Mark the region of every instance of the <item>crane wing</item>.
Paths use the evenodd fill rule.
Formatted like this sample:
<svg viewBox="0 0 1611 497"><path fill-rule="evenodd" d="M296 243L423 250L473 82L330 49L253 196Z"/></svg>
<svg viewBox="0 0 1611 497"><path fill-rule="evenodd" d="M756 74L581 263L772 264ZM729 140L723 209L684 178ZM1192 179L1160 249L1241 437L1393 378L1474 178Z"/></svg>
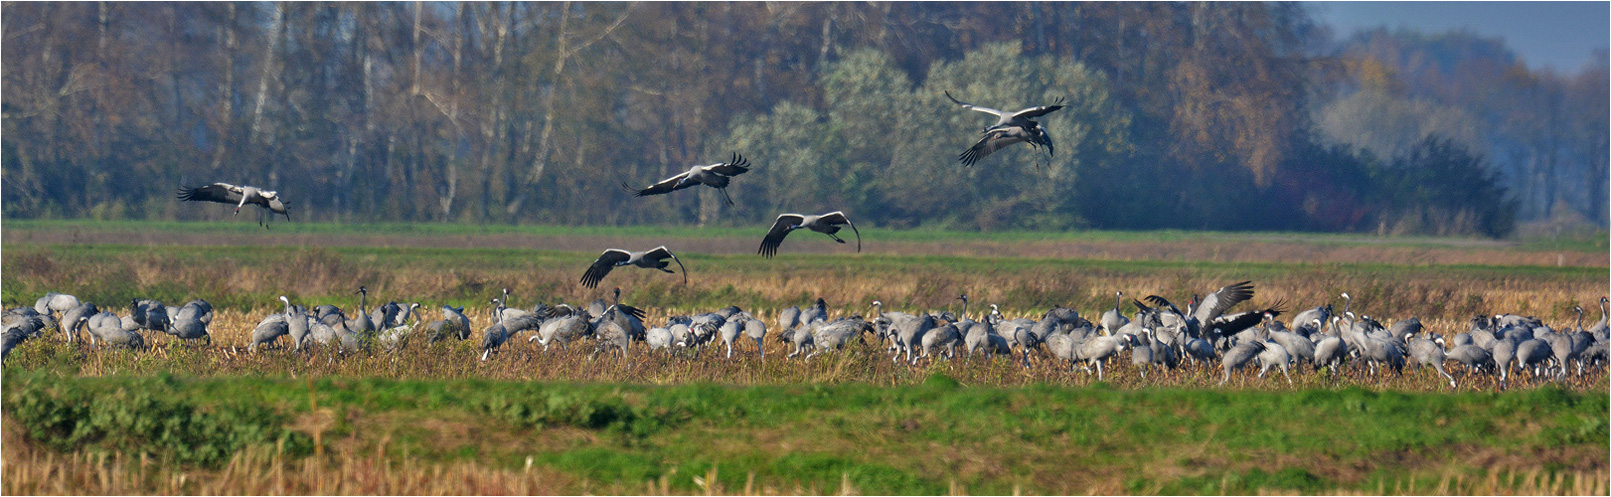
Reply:
<svg viewBox="0 0 1611 497"><path fill-rule="evenodd" d="M528 330L535 330L544 322L542 317L524 310L516 309L506 309L501 313L499 324L503 326L506 331L512 334Z"/></svg>
<svg viewBox="0 0 1611 497"><path fill-rule="evenodd" d="M683 276L685 286L687 283L687 273L685 267L675 255L668 249L664 246L659 246L646 254L645 257L658 261L662 261L668 257L678 264Z"/></svg>
<svg viewBox="0 0 1611 497"><path fill-rule="evenodd" d="M1000 117L1005 117L1005 113L1002 111L990 108L978 106L960 101L951 96L947 90L944 95L952 101L966 109L987 113Z"/></svg>
<svg viewBox="0 0 1611 497"><path fill-rule="evenodd" d="M284 215L288 222L290 220L288 211L285 203L276 195L265 195L267 202L267 206L272 213L276 213Z"/></svg>
<svg viewBox="0 0 1611 497"><path fill-rule="evenodd" d="M697 184L692 182L684 183L680 186L677 184L689 175L688 171L683 173L667 178L655 184L643 189L634 189L623 182L622 185L626 190L633 193L635 197L663 194L682 189L691 187Z"/></svg>
<svg viewBox="0 0 1611 497"><path fill-rule="evenodd" d="M580 280L583 285L592 288L596 288L598 284L617 264L630 259L630 253L619 249L608 249L589 267Z"/></svg>
<svg viewBox="0 0 1611 497"><path fill-rule="evenodd" d="M1000 128L989 131L975 144L957 157L966 166L971 166L979 160L1009 145L1026 141L1021 128L1012 127L1008 128Z"/></svg>
<svg viewBox="0 0 1611 497"><path fill-rule="evenodd" d="M860 252L861 246L861 240L858 229L854 225L842 211L836 211L824 215L822 219L825 221L835 225L849 225L853 230L856 235L858 242L856 251Z"/></svg>
<svg viewBox="0 0 1611 497"><path fill-rule="evenodd" d="M1046 105L1027 108L1015 112L1010 116L1013 118L1032 118L1042 116L1063 108L1063 99L1059 98L1053 105Z"/></svg>
<svg viewBox="0 0 1611 497"><path fill-rule="evenodd" d="M783 240L788 234L792 227L800 225L804 221L804 216L797 214L782 214L776 218L774 223L763 240L757 252L767 258L773 257L776 253Z"/></svg>
<svg viewBox="0 0 1611 497"><path fill-rule="evenodd" d="M1223 287L1205 297L1193 313L1193 317L1197 318L1199 323L1206 325L1212 323L1213 319L1237 304L1250 299L1253 295L1253 286L1250 281L1243 281Z"/></svg>
<svg viewBox="0 0 1611 497"><path fill-rule="evenodd" d="M215 183L207 186L189 188L181 186L178 191L178 199L182 201L206 201L222 203L237 204L242 200L242 189L237 186L225 183Z"/></svg>
<svg viewBox="0 0 1611 497"><path fill-rule="evenodd" d="M706 168L721 175L731 177L750 171L748 160L735 152L733 159L729 162L715 164Z"/></svg>
<svg viewBox="0 0 1611 497"><path fill-rule="evenodd" d="M618 311L620 311L641 321L645 318L646 314L643 310L629 305L621 304L616 304L615 306Z"/></svg>

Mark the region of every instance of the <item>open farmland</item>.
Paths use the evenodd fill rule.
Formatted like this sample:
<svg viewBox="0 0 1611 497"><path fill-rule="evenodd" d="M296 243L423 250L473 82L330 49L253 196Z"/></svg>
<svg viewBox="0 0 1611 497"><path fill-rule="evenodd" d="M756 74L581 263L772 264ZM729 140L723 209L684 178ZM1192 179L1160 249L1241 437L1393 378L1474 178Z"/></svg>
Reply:
<svg viewBox="0 0 1611 497"><path fill-rule="evenodd" d="M744 341L734 356L649 353L636 343L629 358L588 360L589 344L544 353L518 336L486 362L476 361L492 298L508 287L517 306L557 302L586 303L620 286L623 302L648 310L648 322L735 304L771 323L779 309L825 298L832 314L867 314L874 298L891 310L959 310L958 292L1015 318L1065 304L1093 317L1112 305L1112 290L1177 299L1249 278L1258 290L1251 304L1307 308L1352 293L1355 310L1387 322L1416 315L1432 331L1452 336L1472 314L1529 313L1556 327L1572 326L1572 305L1591 306L1607 287L1605 240L1550 244L1378 239L1278 234L932 234L867 230L867 251L858 255L819 237L793 240L774 261L752 256L757 234L734 230L628 230L626 234L547 228L499 233L430 226L408 234L358 227L359 244L326 226L276 225L273 232L225 224L9 223L5 232L1 297L7 308L30 304L46 291L69 292L94 303L205 298L218 308L211 347L189 347L149 333L147 351L93 350L52 337L27 342L6 360L6 493L829 493L1575 493L1606 494L1607 382L1603 367L1561 383L1523 379L1504 393L1487 377L1466 378L1455 392L1427 369L1382 378L1298 368L1293 384L1244 372L1220 389L1218 368L1192 367L1140 377L1123 356L1103 382L1060 361L1036 357L1027 368L1005 359L894 364L872 343L805 361L782 359L789 347L768 336L764 360ZM358 284L380 300L421 301L425 321L438 318L440 304L464 305L476 331L472 340L345 355L244 351L252 327L287 295L300 305L355 306ZM649 271L618 269L594 292L574 283L601 247L645 248L664 243L680 253L691 279ZM189 424L146 431L82 423L68 431L54 418L140 416L143 411L172 414ZM177 444L160 435L182 428L224 435ZM219 418L258 428L211 431Z"/></svg>

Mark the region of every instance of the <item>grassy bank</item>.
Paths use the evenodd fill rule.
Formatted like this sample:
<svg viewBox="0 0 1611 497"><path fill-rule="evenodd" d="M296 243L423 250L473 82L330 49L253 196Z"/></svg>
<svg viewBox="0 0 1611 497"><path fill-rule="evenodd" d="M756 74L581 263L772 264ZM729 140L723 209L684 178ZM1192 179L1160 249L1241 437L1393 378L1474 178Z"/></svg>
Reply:
<svg viewBox="0 0 1611 497"><path fill-rule="evenodd" d="M8 372L4 399L7 421L5 493L31 493L56 488L72 493L95 492L109 483L88 473L116 471L121 491L144 493L394 492L426 483L411 478L448 471L449 480L475 474L493 488L540 493L700 493L713 492L782 493L1189 493L1605 493L1607 398L1603 393L1573 393L1549 388L1517 393L1414 394L1343 389L1286 393L1157 388L1144 390L1036 385L1010 388L964 387L943 376L899 388L861 384L733 387L701 384L665 386L453 380L317 379L240 377L182 378L163 376L92 378ZM240 447L232 458L200 457L165 444L179 429L200 432L187 446ZM57 476L47 480L35 471L51 453L81 454L48 458ZM215 412L262 412L248 424ZM61 433L81 434L69 447Z"/></svg>

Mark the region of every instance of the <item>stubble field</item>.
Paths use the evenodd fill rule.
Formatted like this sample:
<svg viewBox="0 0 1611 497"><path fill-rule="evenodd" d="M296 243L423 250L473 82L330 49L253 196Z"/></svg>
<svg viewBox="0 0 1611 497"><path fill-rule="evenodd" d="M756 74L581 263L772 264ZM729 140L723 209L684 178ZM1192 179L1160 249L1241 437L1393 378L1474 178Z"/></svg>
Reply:
<svg viewBox="0 0 1611 497"><path fill-rule="evenodd" d="M1573 327L1572 305L1590 306L1608 287L1604 241L1511 244L1468 240L1388 240L1309 235L1139 234L879 234L871 229L863 255L809 236L792 239L775 261L754 257L750 234L731 230L602 232L555 229L505 232L358 230L359 243L330 226L277 226L270 232L198 224L8 223L0 299L7 308L30 304L46 291L67 292L125 313L129 298L205 299L217 306L212 346L191 347L148 334L146 351L94 350L53 336L25 343L5 361L5 493L1221 493L1607 493L1607 381L1603 367L1567 381L1522 380L1503 393L1486 377L1464 378L1456 390L1425 369L1383 378L1299 367L1293 383L1240 373L1221 389L1216 366L1139 375L1123 356L1103 382L1062 362L1033 356L1028 368L1002 358L895 364L874 343L804 361L782 359L789 349L769 336L764 359L745 341L730 361L715 351L651 354L637 343L628 358L587 359L590 344L545 353L519 336L484 363L476 360L492 297L509 287L516 305L590 302L618 286L626 303L649 310L649 321L736 305L771 323L778 309L825 298L833 315L867 314L874 298L891 310L960 310L959 292L1017 318L1065 304L1093 317L1112 305L1112 291L1163 295L1179 302L1242 279L1257 285L1253 304L1308 308L1352 293L1355 310L1387 322L1413 316L1445 336L1463 331L1470 315L1509 312L1539 316L1555 327ZM440 304L464 305L477 331L473 340L349 354L244 351L251 328L286 295L298 304L355 306L358 284L382 301L421 302L425 321L438 319ZM629 268L616 270L596 292L574 283L602 247L641 249L663 244L679 252L691 278Z"/></svg>

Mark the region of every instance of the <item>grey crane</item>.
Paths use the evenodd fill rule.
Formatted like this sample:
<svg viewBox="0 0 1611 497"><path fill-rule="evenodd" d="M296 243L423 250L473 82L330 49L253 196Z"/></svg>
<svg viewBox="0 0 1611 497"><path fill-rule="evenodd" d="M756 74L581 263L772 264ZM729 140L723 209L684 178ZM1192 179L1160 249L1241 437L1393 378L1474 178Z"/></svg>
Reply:
<svg viewBox="0 0 1611 497"><path fill-rule="evenodd" d="M131 299L130 312L130 320L140 329L164 332L168 329L170 320L165 306L160 301L141 299Z"/></svg>
<svg viewBox="0 0 1611 497"><path fill-rule="evenodd" d="M1367 359L1374 374L1379 366L1387 366L1393 368L1395 374L1401 374L1405 363L1404 358L1405 354L1400 341L1396 339L1383 339L1371 336L1367 333L1373 330L1380 329L1379 323L1375 323L1366 317L1363 321L1353 321L1351 325L1342 328L1341 335L1344 340L1349 342L1350 349L1358 352L1362 358ZM1344 315L1351 316L1351 312Z"/></svg>
<svg viewBox="0 0 1611 497"><path fill-rule="evenodd" d="M1172 351L1153 339L1153 330L1149 328L1141 328L1141 334L1135 338L1136 344L1131 350L1132 364L1141 370L1141 377L1144 381L1147 373L1154 365L1167 367L1170 361L1161 355Z"/></svg>
<svg viewBox="0 0 1611 497"><path fill-rule="evenodd" d="M1200 361L1204 362L1213 360L1217 355L1214 346L1208 341L1200 338L1190 337L1183 341L1181 345L1182 354L1192 360L1194 364Z"/></svg>
<svg viewBox="0 0 1611 497"><path fill-rule="evenodd" d="M1160 296L1150 295L1143 300L1155 305L1168 308L1175 313L1185 317L1184 321L1188 330L1188 334L1201 336L1203 331L1217 328L1229 335L1257 324L1262 318L1262 313L1256 314L1243 313L1241 317L1233 322L1222 321L1218 320L1225 311L1238 304L1252 298L1254 291L1251 281L1243 281L1222 287L1206 296L1199 302L1194 298L1186 313L1180 313L1174 305Z"/></svg>
<svg viewBox="0 0 1611 497"><path fill-rule="evenodd" d="M1112 309L1104 312L1101 318L1101 327L1109 334L1114 334L1120 328L1131 321L1123 315L1120 309L1123 293L1122 291L1116 291L1115 303Z"/></svg>
<svg viewBox="0 0 1611 497"><path fill-rule="evenodd" d="M1115 356L1126 348L1128 341L1118 336L1107 335L1091 337L1087 339L1082 343L1075 345L1074 356L1076 360L1084 361L1095 365L1099 382L1103 380L1103 368L1102 363L1107 359Z"/></svg>
<svg viewBox="0 0 1611 497"><path fill-rule="evenodd" d="M804 358L808 360L812 357L825 352L843 349L853 339L859 339L865 333L871 330L871 324L867 322L857 315L846 318L841 318L829 323L820 323L813 327L811 345L814 350Z"/></svg>
<svg viewBox="0 0 1611 497"><path fill-rule="evenodd" d="M668 326L668 332L670 335L670 344L679 347L691 347L696 345L696 339L688 324L689 322L685 315L679 319L673 319Z"/></svg>
<svg viewBox="0 0 1611 497"><path fill-rule="evenodd" d="M1493 355L1487 350L1474 345L1467 344L1454 347L1445 353L1445 359L1459 362L1466 367L1468 372L1479 371L1491 367L1494 361Z"/></svg>
<svg viewBox="0 0 1611 497"><path fill-rule="evenodd" d="M0 361L9 355L10 352L18 346L30 336L29 330L22 326L5 326L0 332Z"/></svg>
<svg viewBox="0 0 1611 497"><path fill-rule="evenodd" d="M19 322L23 320L38 321L41 329L53 326L57 326L57 322L48 314L41 313L30 307L19 307L7 310L2 314L0 314L0 324L11 324Z"/></svg>
<svg viewBox="0 0 1611 497"><path fill-rule="evenodd" d="M797 306L792 306L779 312L778 317L778 328L780 331L780 335L788 333L800 324L801 309Z"/></svg>
<svg viewBox="0 0 1611 497"><path fill-rule="evenodd" d="M646 336L645 341L651 351L664 348L669 349L673 342L673 336L669 328L663 327L652 327L646 331Z"/></svg>
<svg viewBox="0 0 1611 497"><path fill-rule="evenodd" d="M450 337L462 340L469 338L472 330L468 319L463 313L463 307L455 307L445 304L441 307L443 319L431 322L426 325L428 340L430 344Z"/></svg>
<svg viewBox="0 0 1611 497"><path fill-rule="evenodd" d="M1389 329L1390 335L1396 338L1400 338L1408 342L1407 336L1412 336L1420 334L1424 328L1418 318L1412 317L1395 322Z"/></svg>
<svg viewBox="0 0 1611 497"><path fill-rule="evenodd" d="M1517 343L1509 338L1496 340L1492 345L1490 351L1494 365L1498 368L1500 376L1500 384L1502 388L1505 385L1508 378L1508 374L1511 368L1510 366L1516 355Z"/></svg>
<svg viewBox="0 0 1611 497"><path fill-rule="evenodd" d="M551 313L552 317L545 319L540 326L537 333L528 339L528 343L534 341L543 346L545 353L551 345L556 344L566 345L570 342L578 339L592 331L588 314L566 306L556 306Z"/></svg>
<svg viewBox="0 0 1611 497"><path fill-rule="evenodd" d="M922 346L925 334L938 326L937 321L932 315L925 315L919 316L912 316L908 318L897 318L892 321L893 335L899 348L896 352L897 355L904 353L904 360L908 362L914 362L913 351ZM892 357L892 360L897 360L897 357Z"/></svg>
<svg viewBox="0 0 1611 497"><path fill-rule="evenodd" d="M211 337L207 327L211 323L212 310L210 304L201 299L186 303L179 311L175 317L169 324L169 331L176 337L182 340L188 340L205 339L207 345L211 345Z"/></svg>
<svg viewBox="0 0 1611 497"><path fill-rule="evenodd" d="M284 314L287 325L288 331L294 346L297 350L301 350L310 331L306 308L299 306L294 306L290 302L287 296L282 295L278 298L285 304L285 309Z"/></svg>
<svg viewBox="0 0 1611 497"><path fill-rule="evenodd" d="M1445 369L1443 365L1447 358L1440 337L1432 339L1422 338L1412 338L1414 334L1405 332L1404 336L1407 342L1406 351L1417 365L1430 366L1449 381L1451 388L1456 388L1456 381Z"/></svg>
<svg viewBox="0 0 1611 497"><path fill-rule="evenodd" d="M546 321L549 316L542 315L526 310L508 307L507 299L509 295L506 288L503 299L495 298L491 299L490 303L494 304L493 315L495 322L500 323L511 336L527 331L537 330ZM558 308L550 308L546 312L550 314L559 312ZM564 306L567 311L575 311L568 306Z"/></svg>
<svg viewBox="0 0 1611 497"><path fill-rule="evenodd" d="M1529 367L1533 368L1534 378L1541 375L1540 369L1542 364L1554 356L1550 346L1546 341L1534 338L1520 343L1516 345L1515 358L1521 371L1526 371Z"/></svg>
<svg viewBox="0 0 1611 497"><path fill-rule="evenodd" d="M819 321L826 321L828 316L828 312L825 299L819 297L811 307L801 311L798 319L801 325Z"/></svg>
<svg viewBox="0 0 1611 497"><path fill-rule="evenodd" d="M620 350L623 362L628 359L628 349L631 339L630 328L626 320L616 318L623 314L618 304L611 304L603 313L595 327L594 336L596 343L595 349L589 356L590 360L610 348Z"/></svg>
<svg viewBox="0 0 1611 497"><path fill-rule="evenodd" d="M404 313L400 323L378 332L376 338L379 343L391 350L401 349L406 345L414 330L419 327L421 319L415 311L421 305L417 302L412 302ZM349 320L343 320L340 324L344 327ZM406 323L409 318L414 320L413 324ZM330 325L334 327L335 323Z"/></svg>
<svg viewBox="0 0 1611 497"><path fill-rule="evenodd" d="M613 288L613 299L610 305L599 312L593 324L595 331L600 330L605 320L617 324L625 334L628 340L643 340L646 331L642 318L646 315L644 311L635 307L621 303L621 288Z"/></svg>
<svg viewBox="0 0 1611 497"><path fill-rule="evenodd" d="M1267 341L1249 340L1237 344L1230 348L1222 357L1221 362L1224 375L1218 385L1222 385L1228 381L1231 373L1257 358L1265 351Z"/></svg>
<svg viewBox="0 0 1611 497"><path fill-rule="evenodd" d="M795 329L789 339L795 348L784 358L787 359L792 358L801 354L815 346L814 339L816 338L815 329L826 323L826 321L813 321L803 323L796 329Z"/></svg>
<svg viewBox="0 0 1611 497"><path fill-rule="evenodd" d="M1278 367L1283 374L1287 382L1291 385L1292 381L1288 372L1288 364L1291 360L1290 356L1286 350L1278 343L1265 340L1263 350L1257 354L1257 358L1260 364L1260 371L1257 376L1262 379L1265 374L1273 367Z"/></svg>
<svg viewBox="0 0 1611 497"><path fill-rule="evenodd" d="M85 324L79 318L95 315L100 312L96 305L88 302L84 302L78 306L63 313L62 319L58 322L66 326L60 326L62 332L66 334L69 342L73 341L77 338L79 329Z"/></svg>
<svg viewBox="0 0 1611 497"><path fill-rule="evenodd" d="M259 346L271 343L279 337L289 333L289 325L285 314L275 313L264 318L254 329L251 336L251 343L248 348L254 353Z"/></svg>
<svg viewBox="0 0 1611 497"><path fill-rule="evenodd" d="M104 342L114 346L136 349L145 348L144 338L137 331L125 329L121 324L121 320L114 314L108 311L104 311L96 315L85 318L88 322L89 329L91 334L98 337Z"/></svg>
<svg viewBox="0 0 1611 497"><path fill-rule="evenodd" d="M275 191L270 191L251 186L237 186L222 182L200 187L180 187L178 191L178 199L182 201L204 201L231 204L235 204L235 216L239 214L241 208L247 204L257 205L269 213L269 219L274 214L284 215L286 219L290 220L286 204ZM260 221L261 225L267 227L266 223Z"/></svg>
<svg viewBox="0 0 1611 497"><path fill-rule="evenodd" d="M1607 332L1608 326L1608 318L1611 318L1611 298L1602 296L1598 301L1599 306L1602 312L1602 316L1596 323L1586 330L1589 334L1598 336L1603 335Z"/></svg>
<svg viewBox="0 0 1611 497"><path fill-rule="evenodd" d="M347 318L339 309L337 311L318 319L309 319L309 331L308 338L322 345L335 345L337 351L343 353L352 352L360 350L359 336L346 327ZM395 339L399 346L407 334L407 330L412 327L399 326L387 331L392 336L400 338ZM402 331L395 328L406 328Z"/></svg>
<svg viewBox="0 0 1611 497"><path fill-rule="evenodd" d="M35 301L34 310L40 314L47 315L52 315L57 312L66 312L82 305L79 299L74 295L50 292Z"/></svg>
<svg viewBox="0 0 1611 497"><path fill-rule="evenodd" d="M998 118L997 122L983 130L983 137L972 147L959 156L959 160L965 165L971 165L986 156L1004 147L1015 143L1026 142L1034 146L1046 146L1050 155L1055 152L1049 136L1034 118L1042 116L1062 108L1061 99L1053 105L1030 107L1011 113L959 101L946 92L945 97L964 108L993 115Z"/></svg>
<svg viewBox="0 0 1611 497"><path fill-rule="evenodd" d="M921 354L916 358L911 359L914 365L918 359L931 356L931 351L937 349L944 350L947 359L955 357L955 348L961 341L961 336L955 323L947 323L924 332L920 338Z"/></svg>
<svg viewBox="0 0 1611 497"><path fill-rule="evenodd" d="M1291 357L1296 362L1314 362L1315 350L1315 342L1303 337L1296 333L1279 330L1280 322L1275 320L1273 314L1266 312L1265 317L1269 340L1279 344Z"/></svg>
<svg viewBox="0 0 1611 497"><path fill-rule="evenodd" d="M1291 327L1293 331L1301 336L1306 337L1320 332L1322 325L1328 321L1332 313L1332 306L1328 304L1324 306L1319 306L1299 312L1294 316L1291 322Z"/></svg>
<svg viewBox="0 0 1611 497"><path fill-rule="evenodd" d="M46 325L47 314L40 314L33 309L22 308L26 313L8 314L5 319L0 320L2 330L4 337L3 352L0 352L0 359L7 355L11 350L19 345L25 340L39 336ZM78 323L67 324L67 327L75 327Z"/></svg>
<svg viewBox="0 0 1611 497"><path fill-rule="evenodd" d="M621 186L636 197L664 194L702 184L716 189L721 193L724 203L729 206L735 205L725 190L732 178L751 170L748 161L736 152L731 161L701 166L694 166L682 173L665 179L644 189L635 189L623 182Z"/></svg>
<svg viewBox="0 0 1611 497"><path fill-rule="evenodd" d="M687 270L674 254L663 245L647 251L634 252L618 249L609 249L603 252L589 267L580 280L583 285L589 288L596 288L600 281L612 270L618 266L634 266L651 269L655 269L668 273L675 273L667 268L670 263L668 259L677 263L682 272L685 286L687 282Z"/></svg>
<svg viewBox="0 0 1611 497"><path fill-rule="evenodd" d="M493 312L493 322L488 329L484 331L481 347L482 353L480 359L483 363L487 360L491 352L500 347L509 338L510 334L502 320L501 312Z"/></svg>
<svg viewBox="0 0 1611 497"><path fill-rule="evenodd" d="M1015 125L1008 125L1003 127L987 130L977 142L958 156L958 160L965 166L970 166L987 156L1010 145L1020 143L1028 143L1033 147L1045 146L1050 155L1054 154L1054 147L1049 135L1040 126L1030 127Z"/></svg>
<svg viewBox="0 0 1611 497"><path fill-rule="evenodd" d="M726 346L726 358L732 358L733 342L742 333L744 324L739 320L729 319L723 323L719 329L719 335L720 341Z"/></svg>
<svg viewBox="0 0 1611 497"><path fill-rule="evenodd" d="M998 336L994 330L993 321L994 314L987 314L981 322L971 322L959 323L958 329L964 338L964 348L967 352L967 356L971 359L976 350L983 349L987 355L993 355L996 351L993 343ZM996 305L992 304L993 312Z"/></svg>
<svg viewBox="0 0 1611 497"><path fill-rule="evenodd" d="M767 332L767 328L764 322L746 314L744 320L743 330L745 335L756 342L758 352L763 359L764 355L763 339Z"/></svg>
<svg viewBox="0 0 1611 497"><path fill-rule="evenodd" d="M1075 354L1075 348L1079 342L1066 333L1054 333L1045 338L1045 348L1056 358L1068 361L1071 372L1077 361Z"/></svg>
<svg viewBox="0 0 1611 497"><path fill-rule="evenodd" d="M347 323L348 328L354 332L362 334L370 333L378 330L377 324L366 310L367 306L367 287L361 286L356 293L360 295L360 301L356 316Z"/></svg>
<svg viewBox="0 0 1611 497"><path fill-rule="evenodd" d="M834 211L818 215L807 215L787 213L778 216L762 241L757 253L768 258L773 257L786 236L791 232L798 229L806 229L825 234L838 243L845 244L846 241L836 235L846 225L851 227L857 238L857 253L861 248L860 232L842 211Z"/></svg>

